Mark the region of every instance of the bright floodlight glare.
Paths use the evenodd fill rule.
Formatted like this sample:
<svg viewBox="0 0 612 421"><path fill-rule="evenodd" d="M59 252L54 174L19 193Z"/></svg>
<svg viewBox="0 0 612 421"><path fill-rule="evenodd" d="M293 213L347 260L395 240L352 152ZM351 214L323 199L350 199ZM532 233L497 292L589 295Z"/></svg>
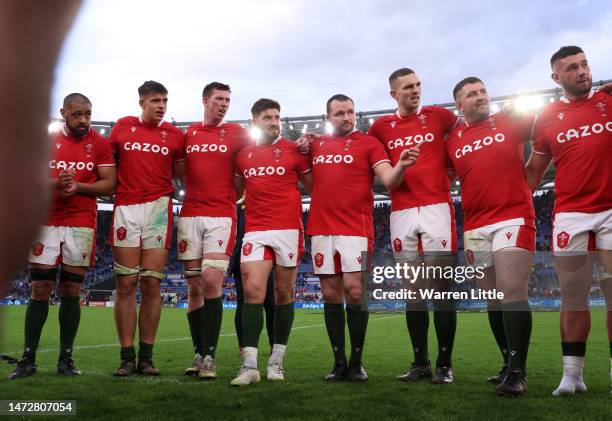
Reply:
<svg viewBox="0 0 612 421"><path fill-rule="evenodd" d="M316 126L317 129L320 128L320 123L317 123Z"/></svg>
<svg viewBox="0 0 612 421"><path fill-rule="evenodd" d="M453 111L455 115L458 115L459 114L457 110L455 110Z"/></svg>
<svg viewBox="0 0 612 421"><path fill-rule="evenodd" d="M303 129L302 127L301 133L304 134L307 132L307 128L305 126Z"/></svg>
<svg viewBox="0 0 612 421"><path fill-rule="evenodd" d="M493 113L497 113L500 109L499 105L497 103L493 103L492 105L491 103L491 112Z"/></svg>
<svg viewBox="0 0 612 421"><path fill-rule="evenodd" d="M293 125L289 125L290 130L293 130L294 129Z"/></svg>
<svg viewBox="0 0 612 421"><path fill-rule="evenodd" d="M373 118L369 118L369 124L373 124L374 120Z"/></svg>
<svg viewBox="0 0 612 421"><path fill-rule="evenodd" d="M325 123L325 130L327 134L331 134L333 132L333 128L330 122L329 121Z"/></svg>
<svg viewBox="0 0 612 421"><path fill-rule="evenodd" d="M58 121L52 121L48 126L48 132L50 133L54 133L59 131L62 123Z"/></svg>
<svg viewBox="0 0 612 421"><path fill-rule="evenodd" d="M456 180L455 183L456 186L459 186L460 185L460 181L458 180Z"/></svg>
<svg viewBox="0 0 612 421"><path fill-rule="evenodd" d="M106 132L106 129L102 128L100 131L100 132L103 136Z"/></svg>
<svg viewBox="0 0 612 421"><path fill-rule="evenodd" d="M308 128L308 124L305 123L303 126L303 130L307 129Z"/></svg>
<svg viewBox="0 0 612 421"><path fill-rule="evenodd" d="M179 193L180 196L184 196L185 192L184 190L180 190Z"/></svg>
<svg viewBox="0 0 612 421"><path fill-rule="evenodd" d="M555 101L554 97L550 97L549 99L549 103L553 103Z"/></svg>
<svg viewBox="0 0 612 421"><path fill-rule="evenodd" d="M250 134L252 138L256 140L260 140L262 136L262 134L261 129L255 126L254 126L250 128Z"/></svg>
<svg viewBox="0 0 612 421"><path fill-rule="evenodd" d="M535 110L541 107L543 103L542 97L538 96L522 96L515 99L514 104L517 110L521 112L527 112Z"/></svg>

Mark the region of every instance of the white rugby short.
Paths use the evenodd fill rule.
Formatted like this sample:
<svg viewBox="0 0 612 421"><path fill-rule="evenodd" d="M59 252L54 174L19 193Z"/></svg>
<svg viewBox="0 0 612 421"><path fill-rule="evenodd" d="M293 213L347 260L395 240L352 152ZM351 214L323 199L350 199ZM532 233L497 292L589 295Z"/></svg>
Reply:
<svg viewBox="0 0 612 421"><path fill-rule="evenodd" d="M236 221L230 217L214 217L197 216L193 217L179 217L178 222L177 242L178 244L178 260L190 260L201 259L205 253L222 253L231 257L235 243L236 231Z"/></svg>
<svg viewBox="0 0 612 421"><path fill-rule="evenodd" d="M241 263L256 261L272 260L277 264L284 267L295 267L299 265L303 251L303 231L298 229L288 229L284 230L276 230L254 231L248 232L244 234L241 252Z"/></svg>
<svg viewBox="0 0 612 421"><path fill-rule="evenodd" d="M596 249L607 250L612 250L612 209L596 213L566 212L556 213L553 218L553 250L555 255L563 254L563 252L582 252L595 251Z"/></svg>
<svg viewBox="0 0 612 421"><path fill-rule="evenodd" d="M172 202L169 197L165 196L154 201L139 204L115 206L113 214L113 222L111 228L111 245L117 247L140 247L144 249L166 248L170 248L172 236Z"/></svg>
<svg viewBox="0 0 612 421"><path fill-rule="evenodd" d="M373 250L371 240L366 237L356 236L330 235L313 235L311 243L311 250L314 273L317 274L329 275L347 272L358 272L365 271L367 262L363 260L365 255Z"/></svg>
<svg viewBox="0 0 612 421"><path fill-rule="evenodd" d="M94 262L95 242L95 230L91 228L83 227L49 226L42 226L36 239L31 248L28 262L47 265L57 265L61 263L73 266L84 267L92 266Z"/></svg>
<svg viewBox="0 0 612 421"><path fill-rule="evenodd" d="M493 252L510 247L518 247L533 252L535 251L535 229L526 225L524 218L516 218L514 219L502 221L464 232L464 246L467 265L480 266L486 268L493 266Z"/></svg>
<svg viewBox="0 0 612 421"><path fill-rule="evenodd" d="M390 228L392 248L396 260L415 260L419 254L425 254L435 252L456 252L457 246L457 239L454 210L453 205L448 203L439 203L430 205L404 209L392 212L390 216Z"/></svg>

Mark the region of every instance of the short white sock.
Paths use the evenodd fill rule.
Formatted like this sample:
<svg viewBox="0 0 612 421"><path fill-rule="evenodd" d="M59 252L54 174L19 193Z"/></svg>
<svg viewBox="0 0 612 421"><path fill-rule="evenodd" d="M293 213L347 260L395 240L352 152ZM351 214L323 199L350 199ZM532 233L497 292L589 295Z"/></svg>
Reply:
<svg viewBox="0 0 612 421"><path fill-rule="evenodd" d="M570 356L563 356L563 376L557 389L553 393L554 396L567 395L572 395L576 392L586 392L587 388L583 380L584 357Z"/></svg>
<svg viewBox="0 0 612 421"><path fill-rule="evenodd" d="M243 351L244 361L244 366L252 367L253 368L257 368L257 359L258 349L254 347L244 347Z"/></svg>
<svg viewBox="0 0 612 421"><path fill-rule="evenodd" d="M270 356L270 361L282 361L283 358L286 350L286 345L278 344L274 344L272 350L272 352Z"/></svg>
<svg viewBox="0 0 612 421"><path fill-rule="evenodd" d="M583 376L584 361L584 357L572 356L563 356L563 376L572 376L578 378L582 380Z"/></svg>

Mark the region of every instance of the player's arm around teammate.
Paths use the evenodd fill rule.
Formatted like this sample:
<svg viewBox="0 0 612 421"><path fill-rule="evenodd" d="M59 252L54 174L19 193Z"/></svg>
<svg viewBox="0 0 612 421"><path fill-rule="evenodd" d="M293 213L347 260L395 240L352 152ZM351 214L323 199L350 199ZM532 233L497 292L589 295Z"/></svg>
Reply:
<svg viewBox="0 0 612 421"><path fill-rule="evenodd" d="M52 198L52 204L46 223L42 228L30 254L31 294L25 320L25 341L23 357L15 370L11 373L10 378L26 377L36 372L35 357L41 333L47 317L50 297L56 285L56 277L59 269L59 294L61 302L59 311L60 329L60 355L57 368L58 373L71 376L80 374L73 361L73 346L80 320L80 292L82 283L93 258L95 239L95 225L97 208L95 196L109 194L113 191L116 181L115 164L108 141L91 129L91 102L83 94L70 94L65 99L60 112L66 123L54 138L52 159L49 163L51 175L51 185L55 186Z"/></svg>

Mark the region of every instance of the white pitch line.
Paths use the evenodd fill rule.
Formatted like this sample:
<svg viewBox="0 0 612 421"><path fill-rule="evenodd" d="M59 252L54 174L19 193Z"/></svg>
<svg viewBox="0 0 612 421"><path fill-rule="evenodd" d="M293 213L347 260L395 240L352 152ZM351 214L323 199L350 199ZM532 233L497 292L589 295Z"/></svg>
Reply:
<svg viewBox="0 0 612 421"><path fill-rule="evenodd" d="M74 346L74 350L95 349L118 347L120 343L111 343L109 344L84 345ZM190 337L185 337L181 338L164 339L155 341L155 344L166 343L170 343L188 340L193 339ZM324 323L322 324L309 325L303 326L293 327L292 330L309 329L309 328L324 327L325 325ZM404 316L389 316L385 317L375 318L369 320L370 322L398 318ZM59 348L49 348L37 350L37 353L57 352ZM221 334L220 337L229 337L236 336L236 333L231 333L227 334ZM5 352L3 351L2 353L10 355L18 353L22 351Z"/></svg>

